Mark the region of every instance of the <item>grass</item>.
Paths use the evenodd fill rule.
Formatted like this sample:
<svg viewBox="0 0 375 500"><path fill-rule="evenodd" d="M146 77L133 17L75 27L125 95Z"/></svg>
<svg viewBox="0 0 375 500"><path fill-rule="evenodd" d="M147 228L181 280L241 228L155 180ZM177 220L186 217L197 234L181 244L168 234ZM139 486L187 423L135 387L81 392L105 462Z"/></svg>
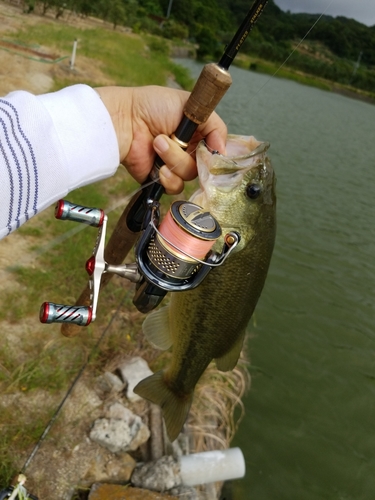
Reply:
<svg viewBox="0 0 375 500"><path fill-rule="evenodd" d="M280 67L281 65L273 62L250 57L242 54L236 58L233 64L243 69L254 71L272 76L274 75L280 78L283 78L294 81L301 84L329 91L332 89L332 83L310 75L304 74L286 66Z"/></svg>
<svg viewBox="0 0 375 500"><path fill-rule="evenodd" d="M169 49L166 41L151 36L143 37L137 35L124 33L117 31L97 28L93 29L84 29L60 24L49 23L29 26L12 37L20 44L26 41L29 45L48 47L50 52L56 53L62 56L71 54L74 39L78 39L77 58L84 57L92 59L92 63L100 66L103 72L118 85L129 86L135 86L152 84L159 85L165 85L167 77L170 73L175 74L183 85L191 85L187 72L180 68L169 60ZM55 91L70 83L69 78L63 79L59 78L55 83ZM83 83L100 85L101 82L93 82L82 77L79 82Z"/></svg>
<svg viewBox="0 0 375 500"><path fill-rule="evenodd" d="M35 414L29 414L24 407L17 408L13 405L6 409L2 409L0 429L0 484L8 486L17 472L13 465L17 460L19 468L23 465L22 461L24 455L20 456L17 451L26 449L37 441L42 433L46 424L51 417L54 411L53 406L43 407L43 412L39 412L37 419Z"/></svg>

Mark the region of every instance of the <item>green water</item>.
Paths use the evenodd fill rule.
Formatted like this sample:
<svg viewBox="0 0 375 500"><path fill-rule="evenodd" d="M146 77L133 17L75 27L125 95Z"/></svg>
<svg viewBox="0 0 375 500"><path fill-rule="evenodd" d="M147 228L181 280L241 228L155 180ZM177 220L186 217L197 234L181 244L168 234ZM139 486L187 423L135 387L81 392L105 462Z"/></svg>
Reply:
<svg viewBox="0 0 375 500"><path fill-rule="evenodd" d="M250 345L252 388L245 401L246 414L233 445L242 447L247 466L246 478L233 483L233 500L349 500L374 500L375 493L375 106L285 81L232 68L233 84L218 109L232 133L253 134L259 139L271 141L270 154L277 174L278 212L278 228L276 248L264 291L249 329L251 333ZM189 61L178 61L190 67L195 77L202 67Z"/></svg>

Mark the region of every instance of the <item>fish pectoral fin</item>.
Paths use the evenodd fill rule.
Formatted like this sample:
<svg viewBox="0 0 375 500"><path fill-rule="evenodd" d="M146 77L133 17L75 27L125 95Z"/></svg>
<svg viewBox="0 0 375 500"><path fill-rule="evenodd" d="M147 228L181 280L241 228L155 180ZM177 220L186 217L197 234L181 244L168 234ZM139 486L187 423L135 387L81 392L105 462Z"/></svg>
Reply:
<svg viewBox="0 0 375 500"><path fill-rule="evenodd" d="M238 338L231 350L227 352L224 356L215 359L216 367L217 365L218 370L223 371L230 371L234 369L237 363L240 356L243 345L245 334L245 330Z"/></svg>
<svg viewBox="0 0 375 500"><path fill-rule="evenodd" d="M183 427L188 415L192 401L193 393L182 397L176 394L167 384L164 379L164 371L160 371L144 379L134 388L134 392L140 396L160 406L162 410L168 436L171 442L177 438Z"/></svg>
<svg viewBox="0 0 375 500"><path fill-rule="evenodd" d="M148 341L156 348L163 350L169 349L172 345L172 338L170 330L169 321L169 306L165 306L150 313L143 322L142 329Z"/></svg>

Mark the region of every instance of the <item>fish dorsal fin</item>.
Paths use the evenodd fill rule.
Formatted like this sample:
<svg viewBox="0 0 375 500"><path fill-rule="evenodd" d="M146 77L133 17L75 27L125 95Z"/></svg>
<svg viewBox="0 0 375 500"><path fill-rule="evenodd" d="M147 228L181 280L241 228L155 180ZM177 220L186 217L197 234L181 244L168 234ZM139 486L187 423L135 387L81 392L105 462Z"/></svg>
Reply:
<svg viewBox="0 0 375 500"><path fill-rule="evenodd" d="M169 322L169 306L166 306L151 312L145 319L142 326L142 329L148 341L155 347L162 350L168 350L172 345L172 340Z"/></svg>
<svg viewBox="0 0 375 500"><path fill-rule="evenodd" d="M218 370L223 371L229 371L234 369L237 363L240 356L243 345L245 334L245 329L238 338L234 345L233 345L232 349L223 356L215 359L216 367L217 365Z"/></svg>

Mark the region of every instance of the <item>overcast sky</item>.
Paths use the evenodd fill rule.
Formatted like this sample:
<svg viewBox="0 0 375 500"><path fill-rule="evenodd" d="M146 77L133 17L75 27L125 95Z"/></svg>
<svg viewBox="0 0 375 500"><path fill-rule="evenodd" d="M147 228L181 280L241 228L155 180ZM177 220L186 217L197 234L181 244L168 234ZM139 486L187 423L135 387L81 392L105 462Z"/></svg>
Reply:
<svg viewBox="0 0 375 500"><path fill-rule="evenodd" d="M320 13L324 12L329 15L336 16L341 15L349 18L353 18L369 26L375 25L375 0L293 0L274 0L277 5L284 11L289 10L294 13L300 12L311 13Z"/></svg>

